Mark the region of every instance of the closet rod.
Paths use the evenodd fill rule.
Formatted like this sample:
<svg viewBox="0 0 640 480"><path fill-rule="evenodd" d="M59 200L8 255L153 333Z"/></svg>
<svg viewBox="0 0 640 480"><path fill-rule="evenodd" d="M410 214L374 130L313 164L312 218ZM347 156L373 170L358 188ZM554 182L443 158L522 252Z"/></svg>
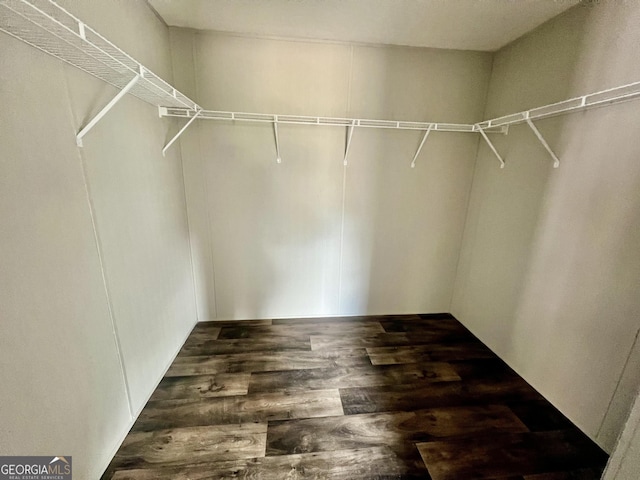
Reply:
<svg viewBox="0 0 640 480"><path fill-rule="evenodd" d="M518 124L568 113L571 113L591 108L615 104L634 99L640 96L640 81L635 82L569 99L524 111L495 118L477 123L476 127L481 128L485 130L492 127L507 126Z"/></svg>
<svg viewBox="0 0 640 480"><path fill-rule="evenodd" d="M160 116L187 118L189 121L165 147L163 153L186 129L197 118L226 121L263 122L276 124L322 125L355 128L380 128L406 130L481 133L504 167L504 162L486 134L491 133L507 133L509 126L526 122L554 161L554 167L559 166L559 159L533 123L536 120L601 106L614 104L640 97L640 81L612 88L473 124L400 121L308 116L280 115L203 110L201 107L60 6L54 0L0 0L0 30L90 74L122 90L77 136L80 145L83 135L127 92L159 108Z"/></svg>
<svg viewBox="0 0 640 480"><path fill-rule="evenodd" d="M237 112L202 110L198 117L200 119L265 123L284 124L329 126L407 130L473 133L477 133L476 125L470 124L445 123L366 119L308 116ZM159 116L166 117L191 118L195 114L191 109L161 106L159 110ZM488 127L487 130L493 133L506 133L507 128L499 127Z"/></svg>
<svg viewBox="0 0 640 480"><path fill-rule="evenodd" d="M475 125L475 130L482 135L494 154L500 162L501 168L505 167L505 162L489 139L486 133L491 133L490 129L494 127L507 128L512 125L526 123L552 159L554 168L559 168L560 161L532 120L538 120L564 114L572 113L598 107L611 105L631 100L640 97L640 81L619 86L607 89L516 113L503 116L480 122Z"/></svg>

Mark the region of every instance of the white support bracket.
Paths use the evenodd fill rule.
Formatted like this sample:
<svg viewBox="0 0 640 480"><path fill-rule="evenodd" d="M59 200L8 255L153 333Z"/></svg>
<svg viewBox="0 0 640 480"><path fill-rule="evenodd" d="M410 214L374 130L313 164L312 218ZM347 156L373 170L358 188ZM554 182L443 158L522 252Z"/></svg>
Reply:
<svg viewBox="0 0 640 480"><path fill-rule="evenodd" d="M279 165L282 161L280 151L278 129L277 124L278 126L278 119L277 114L274 118L273 126L275 139L276 151L277 156L276 161Z"/></svg>
<svg viewBox="0 0 640 480"><path fill-rule="evenodd" d="M76 136L76 142L78 147L82 147L83 143L82 139L113 107L121 99L131 90L141 77L141 74L138 74L106 105L100 111L97 115L93 118L80 130Z"/></svg>
<svg viewBox="0 0 640 480"><path fill-rule="evenodd" d="M502 170L505 166L505 163L503 159L498 152L495 147L490 140L482 127L478 126L477 128L479 132L482 136L494 154L498 159L500 162L500 167Z"/></svg>
<svg viewBox="0 0 640 480"><path fill-rule="evenodd" d="M415 154L411 163L411 168L415 168L416 162L417 159L429 135L433 125L429 125Z"/></svg>
<svg viewBox="0 0 640 480"><path fill-rule="evenodd" d="M526 121L529 126L536 136L540 142L547 151L554 161L553 168L558 168L560 164L559 158L555 154L550 147L542 135L529 117L527 115Z"/></svg>
<svg viewBox="0 0 640 480"><path fill-rule="evenodd" d="M347 126L347 140L343 162L343 165L346 166L348 165L348 155L352 139L353 133L355 129L355 126L356 120L352 121L351 125Z"/></svg>
<svg viewBox="0 0 640 480"><path fill-rule="evenodd" d="M182 134L191 124L193 122L198 118L202 111L200 108L194 115L176 134L162 149L162 155L165 156L166 152L171 146Z"/></svg>

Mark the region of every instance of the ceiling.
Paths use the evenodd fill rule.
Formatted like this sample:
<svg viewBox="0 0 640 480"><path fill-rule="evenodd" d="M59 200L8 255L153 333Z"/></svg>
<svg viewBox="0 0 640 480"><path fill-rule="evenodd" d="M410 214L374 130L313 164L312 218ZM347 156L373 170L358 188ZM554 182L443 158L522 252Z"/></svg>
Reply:
<svg viewBox="0 0 640 480"><path fill-rule="evenodd" d="M470 50L495 51L579 2L579 0L147 0L168 25L182 27L279 38L292 38L336 41Z"/></svg>

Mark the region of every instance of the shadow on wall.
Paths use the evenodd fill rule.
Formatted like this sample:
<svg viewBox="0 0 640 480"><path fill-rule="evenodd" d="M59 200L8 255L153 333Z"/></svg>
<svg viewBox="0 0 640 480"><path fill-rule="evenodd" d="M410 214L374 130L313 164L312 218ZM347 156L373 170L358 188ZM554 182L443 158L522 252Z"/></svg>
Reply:
<svg viewBox="0 0 640 480"><path fill-rule="evenodd" d="M218 318L253 318L315 314L332 314L336 309L341 222L342 172L338 131L313 127L280 127L282 164L277 164L272 129L266 125L204 125L204 138L212 139L221 155L207 161L203 171L206 183L207 203L215 280L216 300Z"/></svg>
<svg viewBox="0 0 640 480"><path fill-rule="evenodd" d="M532 359L550 371L559 360L570 371L593 365L577 382L593 394L585 398L577 396L572 401L586 411L599 411L587 429L597 432L599 442L611 450L640 380L640 372L623 372L639 329L640 303L637 293L640 289L640 167L637 162L640 152L637 137L637 103L625 103L568 117L555 139L565 160L561 168L550 179L531 254L529 274L519 300L512 353ZM640 14L637 4L605 5L600 10L581 9L589 36L582 34L572 86L574 94L637 81L640 69L625 59L633 57L639 36L636 27ZM531 335L534 318L538 335L548 340L549 351L534 348L522 339ZM555 387L561 389L569 379L563 374L555 376ZM632 376L622 388L617 384L624 374ZM547 354L561 345L561 353ZM611 26L616 27L616 35L611 35Z"/></svg>
<svg viewBox="0 0 640 480"><path fill-rule="evenodd" d="M512 354L511 348L515 337L513 320L519 308L534 253L532 245L542 222L550 179L565 167L567 153L559 142L567 116L537 121L537 126L562 162L559 171L552 168L552 160L526 124L511 126L507 136L495 135L491 138L508 165L501 171L498 161L484 142L480 143L465 235L465 249L462 253L454 303L460 305L461 317L474 320L484 341L501 355ZM554 32L533 33L498 53L495 59L485 117L491 118L566 99L572 95L571 80L578 59L576 55L584 35L584 22L579 19L572 23L572 29L553 28L546 24L540 29L550 29ZM551 36L551 48L556 40L561 39L563 48L554 48L555 55L541 55L538 38L546 39Z"/></svg>
<svg viewBox="0 0 640 480"><path fill-rule="evenodd" d="M422 132L368 130L357 131L347 172L347 186L345 202L342 285L340 314L366 314L415 313L419 311L447 311L452 279L449 273L455 270L450 252L453 239L444 240L450 234L448 223L440 213L450 205L448 196L455 197L456 184L449 185L447 194L437 195L447 181L448 168L440 170L442 164L453 159L432 156L432 147L448 140L434 135L414 170L409 166ZM463 185L458 185L460 197L466 195Z"/></svg>
<svg viewBox="0 0 640 480"><path fill-rule="evenodd" d="M273 130L271 125L200 122L198 138L202 164L196 167L198 186L189 195L200 196L190 203L190 218L199 217L193 223L195 256L205 259L197 265L201 296L204 289L218 312L203 319L408 313L449 310L477 142L477 136L454 133L432 133L414 169L409 167L423 132L355 129L347 168L343 167L346 128L279 125L281 164L277 164ZM211 96L229 86L239 103L256 102L254 110L310 113L303 110L313 104L305 93L312 81L293 60L320 49L319 63L326 62L326 69L342 73L344 80L334 80L338 73L327 73L331 86L315 86L334 111L344 106L343 117L460 121L479 120L479 100L489 73L488 56L416 49L358 47L349 73L350 47L263 43L254 47L289 74L282 81L270 67L261 76L241 79L242 87L225 83L208 88ZM206 37L206 52L219 42L232 49L238 46L227 38ZM253 50L242 39L240 54L262 65L266 59L255 60ZM461 72L479 74L476 87ZM282 86L292 83L290 96ZM350 84L349 100L345 92Z"/></svg>
<svg viewBox="0 0 640 480"><path fill-rule="evenodd" d="M517 317L527 317L535 307L538 315L560 322L568 316L589 319L609 317L615 311L624 317L638 315L637 292L640 280L640 255L636 252L640 241L640 196L640 171L637 160L640 150L635 129L628 127L637 122L637 103L627 103L566 116L551 126L549 135L562 163L559 169L553 171L546 184L528 263L530 272L527 283L522 285ZM583 21L583 30L575 49L574 77L570 84L569 92L572 96L637 80L640 68L630 71L624 55L611 53L620 49L619 38L624 32L612 37L607 26L614 25L635 29L634 17L624 8L610 8L601 12L597 19L586 7L579 7ZM608 323L604 335L621 325ZM534 298L545 298L545 303L533 302ZM522 347L515 345L514 352Z"/></svg>
<svg viewBox="0 0 640 480"><path fill-rule="evenodd" d="M637 159L640 154L637 137L637 103L628 103L540 121L536 123L561 160L560 169L551 169L552 162L526 125L513 127L507 137L496 140L496 147L505 154L507 166L498 178L486 164L494 160L483 146L475 182L479 190L470 210L471 265L461 288L464 314L472 322L472 329L578 425L610 450L620 425L599 433L636 335L640 304L637 294L640 284L640 196L640 169ZM640 76L640 67L625 60L634 57L638 36L635 30L640 14L638 4L604 4L591 7L578 6L498 55L489 102L490 117L634 81Z"/></svg>

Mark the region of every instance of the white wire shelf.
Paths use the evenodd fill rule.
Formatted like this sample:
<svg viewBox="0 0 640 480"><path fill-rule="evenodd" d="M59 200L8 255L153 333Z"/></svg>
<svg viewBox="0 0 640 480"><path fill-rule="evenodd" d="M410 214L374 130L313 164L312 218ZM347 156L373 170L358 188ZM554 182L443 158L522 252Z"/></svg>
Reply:
<svg viewBox="0 0 640 480"><path fill-rule="evenodd" d="M560 164L559 159L537 128L533 121L592 108L615 104L640 98L640 81L607 89L524 111L499 117L474 124L465 124L401 121L283 115L204 110L197 112L177 107L160 107L160 116L190 118L189 123L197 118L224 121L260 122L273 124L277 143L277 124L297 124L339 126L350 128L347 146L347 153L354 127L382 128L426 131L423 139L411 165L413 167L423 145L431 131L479 133L483 138L499 161L501 169L505 167L505 162L486 133L508 133L509 126L526 123L552 159L554 168L558 168ZM278 154L278 164L280 159Z"/></svg>
<svg viewBox="0 0 640 480"><path fill-rule="evenodd" d="M508 126L527 122L527 120L537 120L563 114L576 112L592 108L615 104L631 100L640 97L640 81L592 93L524 111L495 118L478 123L477 127L484 129L501 126Z"/></svg>
<svg viewBox="0 0 640 480"><path fill-rule="evenodd" d="M408 121L382 120L330 117L289 115L220 111L203 110L196 115L201 119L225 121L251 122L277 124L311 125L326 126L375 128L426 131L457 132L478 133L474 124L464 124ZM167 107L160 107L159 112L161 117L193 118L195 114L193 111L185 108ZM493 127L490 131L494 133L503 133L504 129L500 127Z"/></svg>
<svg viewBox="0 0 640 480"><path fill-rule="evenodd" d="M146 102L156 106L165 106L180 107L196 111L200 108L196 103L180 92L74 16L51 0L0 0L0 30L96 77L120 89L130 86L128 92ZM129 85L132 80L137 77L137 81Z"/></svg>
<svg viewBox="0 0 640 480"><path fill-rule="evenodd" d="M619 103L640 98L640 81L627 84L603 90L524 111L499 117L481 122L475 125L475 130L480 133L500 163L500 168L504 168L505 162L486 134L491 132L491 128L498 127L507 128L512 125L526 123L532 131L554 162L553 167L558 168L560 164L559 159L532 121L556 116Z"/></svg>
<svg viewBox="0 0 640 480"><path fill-rule="evenodd" d="M554 162L554 167L559 167L560 161L532 121L640 98L640 81L473 124L384 120L252 113L204 110L200 106L149 70L52 0L0 0L0 30L112 85L121 91L92 119L77 133L77 144L82 147L82 139L111 108L125 95L129 93L148 103L159 107L160 116L184 118L189 120L163 148L163 154L196 119L216 120L220 121L269 123L273 126L277 152L277 162L281 163L277 124L310 125L344 127L349 131L344 160L345 166L353 132L357 128L374 128L423 131L424 135L411 164L412 168L427 138L432 131L445 132L480 133L504 168L505 163L486 133L507 133L509 126L526 122Z"/></svg>
<svg viewBox="0 0 640 480"><path fill-rule="evenodd" d="M176 117L189 119L185 125L169 142L163 149L163 153L171 146L193 121L200 119L233 122L265 123L272 125L276 145L277 163L281 163L278 129L279 124L346 127L348 132L343 164L348 166L348 155L354 131L356 128L373 128L423 131L424 135L410 165L414 169L416 161L431 131L466 133L478 133L477 124L467 124L403 121L348 118L254 113L221 111L201 110L195 112L186 108L172 107L159 107L159 116L164 117ZM498 127L488 127L487 131L493 133L507 133L507 127L496 126Z"/></svg>

